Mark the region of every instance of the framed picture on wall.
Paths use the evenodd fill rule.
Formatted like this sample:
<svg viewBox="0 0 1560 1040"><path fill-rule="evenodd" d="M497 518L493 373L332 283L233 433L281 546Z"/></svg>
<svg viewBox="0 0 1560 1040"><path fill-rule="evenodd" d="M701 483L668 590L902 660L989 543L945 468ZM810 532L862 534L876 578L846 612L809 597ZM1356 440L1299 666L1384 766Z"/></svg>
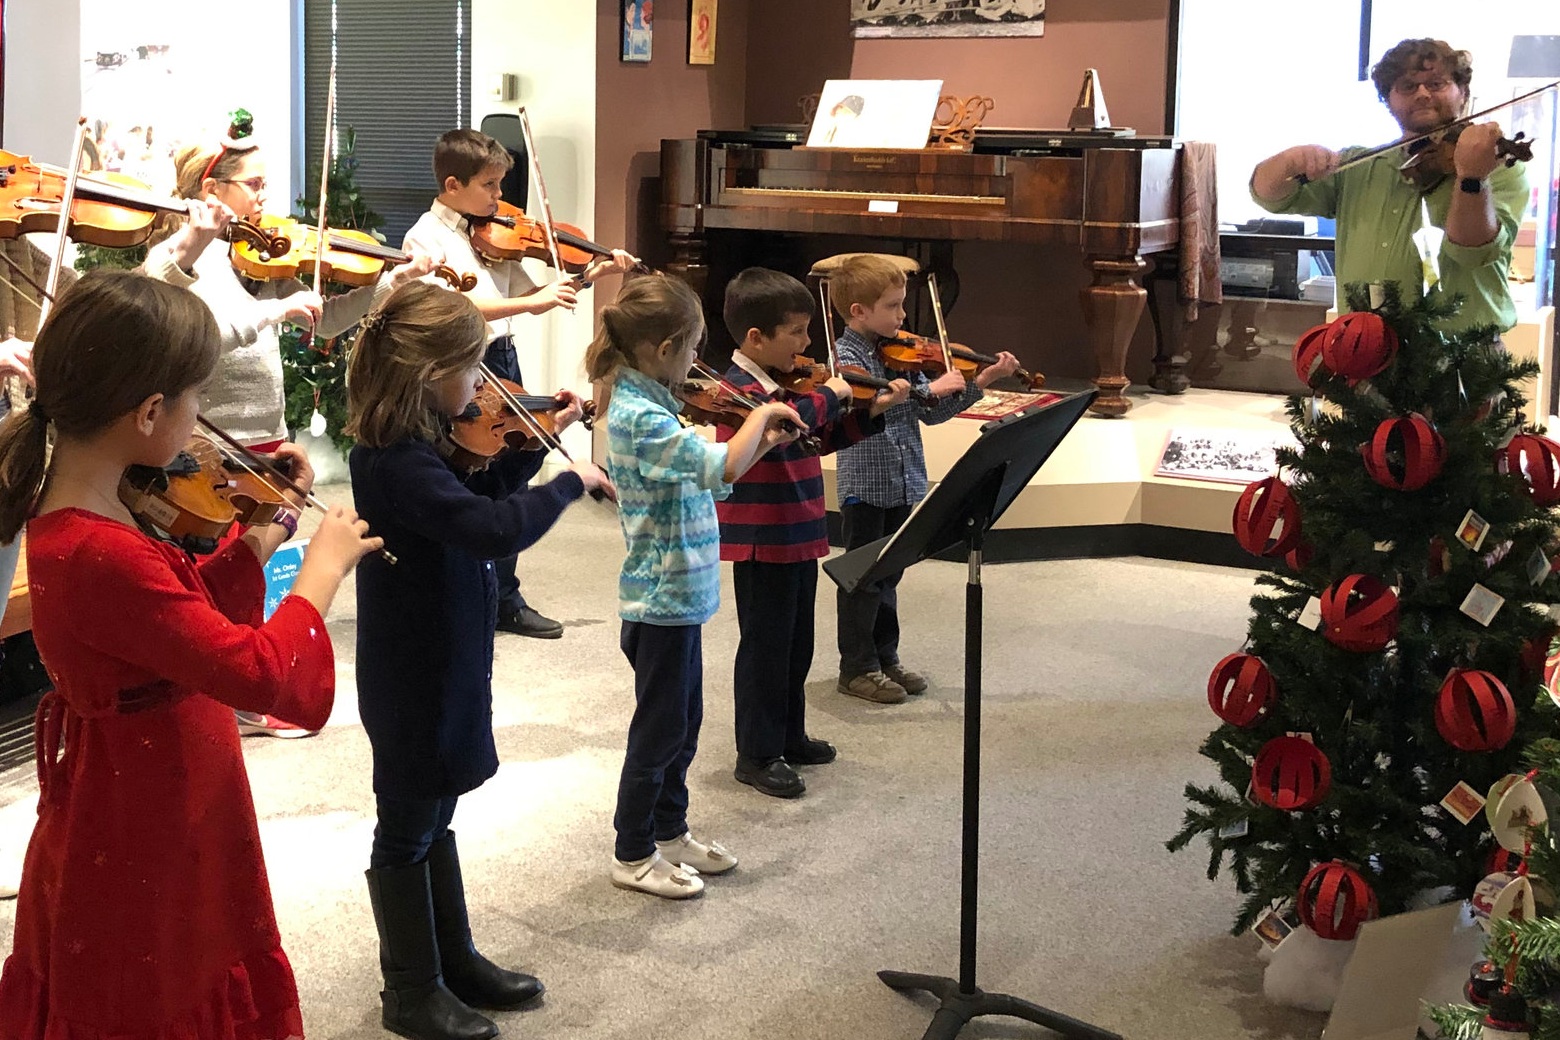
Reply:
<svg viewBox="0 0 1560 1040"><path fill-rule="evenodd" d="M689 29L687 62L691 65L713 65L715 61L717 0L689 0Z"/></svg>
<svg viewBox="0 0 1560 1040"><path fill-rule="evenodd" d="M652 51L652 0L622 0L623 26L622 35L621 60L625 62L647 63L651 61Z"/></svg>

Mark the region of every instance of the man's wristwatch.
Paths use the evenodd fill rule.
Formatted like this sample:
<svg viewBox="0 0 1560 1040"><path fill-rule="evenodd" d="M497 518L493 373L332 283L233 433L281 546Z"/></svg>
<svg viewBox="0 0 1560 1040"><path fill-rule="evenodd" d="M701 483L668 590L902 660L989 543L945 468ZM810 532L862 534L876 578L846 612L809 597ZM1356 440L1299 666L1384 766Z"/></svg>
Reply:
<svg viewBox="0 0 1560 1040"><path fill-rule="evenodd" d="M1462 177L1459 182L1459 190L1465 193L1472 194L1480 194L1483 188L1484 181L1480 178L1472 177Z"/></svg>

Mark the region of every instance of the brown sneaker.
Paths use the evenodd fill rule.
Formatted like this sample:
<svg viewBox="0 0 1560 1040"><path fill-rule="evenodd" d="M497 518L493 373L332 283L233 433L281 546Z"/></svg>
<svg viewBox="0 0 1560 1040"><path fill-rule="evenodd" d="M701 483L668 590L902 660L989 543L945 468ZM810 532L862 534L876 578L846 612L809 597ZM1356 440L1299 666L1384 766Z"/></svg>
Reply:
<svg viewBox="0 0 1560 1040"><path fill-rule="evenodd" d="M883 671L889 679L898 684L910 695L924 694L929 686L928 680L919 673L905 669L898 664L884 666Z"/></svg>
<svg viewBox="0 0 1560 1040"><path fill-rule="evenodd" d="M842 675L837 686L838 692L876 703L893 704L904 702L907 695L905 688L891 679L882 671L873 671L847 679Z"/></svg>

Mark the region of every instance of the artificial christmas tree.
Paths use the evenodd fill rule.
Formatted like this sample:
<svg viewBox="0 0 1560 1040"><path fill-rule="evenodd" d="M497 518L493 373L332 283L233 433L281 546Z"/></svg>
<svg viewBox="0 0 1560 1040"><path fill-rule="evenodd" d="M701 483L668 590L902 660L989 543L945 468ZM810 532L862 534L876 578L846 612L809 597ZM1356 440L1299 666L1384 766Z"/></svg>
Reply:
<svg viewBox="0 0 1560 1040"><path fill-rule="evenodd" d="M1368 915L1403 911L1418 894L1446 886L1465 897L1486 873L1492 834L1477 799L1519 765L1519 750L1556 722L1556 707L1543 695L1530 644L1547 646L1553 626L1545 606L1560 595L1560 580L1549 574L1558 528L1546 505L1560 497L1560 452L1535 429L1522 429L1520 382L1538 369L1505 353L1492 327L1448 335L1440 327L1457 302L1403 302L1390 284L1373 307L1364 287L1349 287L1350 314L1306 333L1295 346L1295 367L1314 393L1290 399L1287 413L1300 448L1279 452L1280 473L1248 487L1232 520L1240 544L1274 564L1260 578L1243 657L1223 661L1210 679L1209 703L1224 720L1200 749L1216 766L1222 783L1188 785L1184 826L1167 845L1177 851L1201 835L1210 843L1209 878L1228 868L1244 898L1232 930L1244 931L1269 907L1292 902L1313 908L1324 891L1339 913L1322 915L1329 937L1348 938Z"/></svg>

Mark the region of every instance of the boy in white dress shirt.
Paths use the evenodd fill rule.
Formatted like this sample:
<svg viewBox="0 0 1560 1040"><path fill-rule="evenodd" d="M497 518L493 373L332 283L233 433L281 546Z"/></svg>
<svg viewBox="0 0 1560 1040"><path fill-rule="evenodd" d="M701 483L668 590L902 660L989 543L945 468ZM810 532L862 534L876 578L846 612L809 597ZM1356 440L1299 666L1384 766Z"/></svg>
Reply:
<svg viewBox="0 0 1560 1040"><path fill-rule="evenodd" d="M487 322L490 341L484 361L495 376L523 383L508 320L519 314L541 314L556 307L574 310L582 282L586 287L603 274L628 270L639 260L620 248L590 265L581 275L536 286L518 260L491 261L479 256L470 239L470 217L489 217L497 212L503 178L514 163L508 151L494 139L473 129L457 129L442 134L434 148L433 169L441 192L405 236L403 250L429 255L463 274L475 274L478 285L467 294ZM499 584L498 630L539 638L561 638L563 625L531 609L521 593L515 571L516 557L495 561Z"/></svg>

